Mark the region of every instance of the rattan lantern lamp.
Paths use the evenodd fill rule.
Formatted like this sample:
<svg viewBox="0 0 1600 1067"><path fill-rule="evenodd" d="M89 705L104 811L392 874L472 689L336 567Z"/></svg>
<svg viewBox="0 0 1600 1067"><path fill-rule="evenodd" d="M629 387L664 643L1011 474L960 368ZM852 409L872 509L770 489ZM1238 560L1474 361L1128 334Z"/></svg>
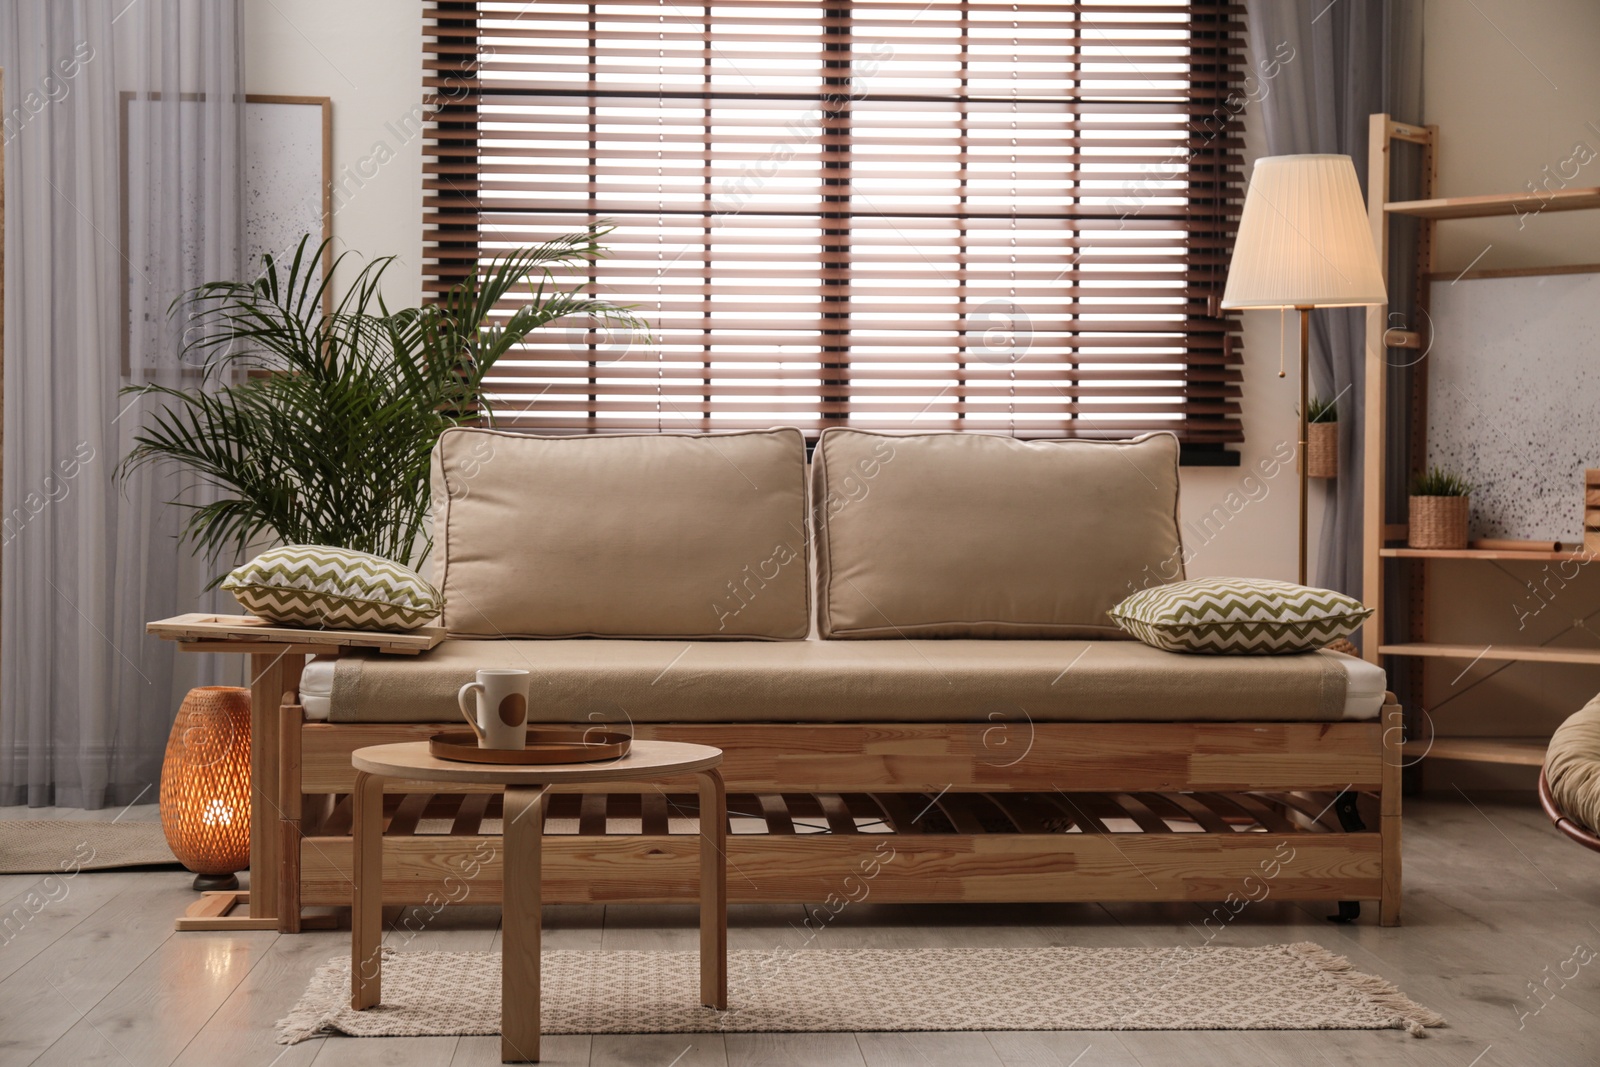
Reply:
<svg viewBox="0 0 1600 1067"><path fill-rule="evenodd" d="M1296 309L1300 316L1298 582L1307 581L1307 458L1309 386L1309 314L1313 308L1386 304L1387 295L1353 161L1345 155L1308 154L1265 157L1256 161L1246 195L1221 305L1222 309Z"/></svg>
<svg viewBox="0 0 1600 1067"><path fill-rule="evenodd" d="M166 747L160 787L159 809L165 837L178 860L195 875L195 890L237 890L237 872L250 866L250 743L251 695L249 689L221 686L192 688L181 704Z"/></svg>

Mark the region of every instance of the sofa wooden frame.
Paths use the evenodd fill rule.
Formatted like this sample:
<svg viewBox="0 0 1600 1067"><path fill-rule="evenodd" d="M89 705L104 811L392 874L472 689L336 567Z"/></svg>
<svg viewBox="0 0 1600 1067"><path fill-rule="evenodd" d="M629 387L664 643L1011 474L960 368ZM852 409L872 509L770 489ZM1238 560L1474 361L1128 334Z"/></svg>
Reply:
<svg viewBox="0 0 1600 1067"><path fill-rule="evenodd" d="M1381 924L1399 925L1401 889L1401 709L1390 694L1377 720L1354 722L1172 722L1036 723L1012 739L1024 752L996 760L992 723L755 723L637 724L635 736L710 744L723 749L727 793L775 797L785 794L1077 794L1320 794L1352 798L1333 833L1315 819L1273 820L1248 832L1201 814L1199 832L986 833L975 825L927 835L897 824L894 833L736 833L727 838L730 903L853 901L868 874L874 903L1308 900L1378 903ZM298 702L298 681L307 655L339 655L340 645L209 639L151 625L187 650L248 653L251 657L253 798L250 916L230 917L221 903L202 900L179 928L255 927L298 932L306 909L351 904L352 840L332 812L354 787L350 753L363 746L424 738L459 722L389 724L308 722ZM698 899L697 838L656 831L634 835L552 834L544 847L544 899L550 903L693 902ZM386 905L498 904L502 886L497 834L395 834L398 821L417 822L422 809L395 816L383 844ZM388 793L432 794L438 786L392 781ZM883 862L883 841L892 841L893 862ZM689 783L658 783L688 793Z"/></svg>
<svg viewBox="0 0 1600 1067"><path fill-rule="evenodd" d="M881 834L735 834L728 838L731 902L819 902L844 896L870 865L874 902L1191 901L1255 899L1258 884L1278 900L1379 901L1382 924L1398 924L1400 891L1400 708L1390 700L1378 721L1329 723L1039 723L1030 728L1026 756L1000 767L985 739L993 723L855 724L639 724L636 736L712 744L724 750L729 793L909 793L935 796L948 792L1184 793L1311 792L1375 796L1377 829L1332 833L1017 833L894 834L894 862L879 866ZM296 932L303 908L351 903L351 843L346 831L327 832L330 807L355 783L349 754L366 745L421 739L452 724L337 724L307 721L287 685L281 694L276 728L259 735L279 773L261 843L264 862L252 865L270 880L277 871L276 928ZM698 889L696 842L693 836L645 833L623 836L552 835L546 845L544 894L550 903L694 902ZM500 901L500 857L477 833L386 837L384 899L391 906ZM414 794L435 788L398 782L389 791Z"/></svg>

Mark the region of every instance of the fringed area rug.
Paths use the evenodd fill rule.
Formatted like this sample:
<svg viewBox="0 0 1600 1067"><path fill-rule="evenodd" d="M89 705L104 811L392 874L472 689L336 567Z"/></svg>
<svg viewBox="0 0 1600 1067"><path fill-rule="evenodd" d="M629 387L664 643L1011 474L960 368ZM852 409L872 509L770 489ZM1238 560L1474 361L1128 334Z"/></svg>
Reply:
<svg viewBox="0 0 1600 1067"><path fill-rule="evenodd" d="M74 874L78 871L159 865L175 865L179 862L168 847L160 823L152 820L133 820L122 822L51 820L0 820L0 874L44 873L53 874Z"/></svg>
<svg viewBox="0 0 1600 1067"><path fill-rule="evenodd" d="M698 1005L698 955L692 952L550 951L543 953L541 1024L545 1034L736 1032L1063 1030L1405 1029L1417 1036L1444 1020L1382 979L1353 971L1349 962L1312 942L1251 948L1090 948L730 951L730 1011L718 1012ZM363 1036L484 1035L499 1033L500 956L496 953L385 952L381 1006L357 1013L349 1008L349 958L337 956L319 970L299 1004L279 1024L278 1041L288 1044L329 1033Z"/></svg>

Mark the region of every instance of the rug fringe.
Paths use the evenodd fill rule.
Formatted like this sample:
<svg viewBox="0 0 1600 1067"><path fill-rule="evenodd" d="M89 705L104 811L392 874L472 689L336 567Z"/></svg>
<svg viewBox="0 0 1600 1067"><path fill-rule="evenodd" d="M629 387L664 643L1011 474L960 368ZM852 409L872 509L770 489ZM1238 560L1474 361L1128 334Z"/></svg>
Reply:
<svg viewBox="0 0 1600 1067"><path fill-rule="evenodd" d="M280 1044L295 1044L333 1031L330 1023L341 1004L334 996L336 991L332 988L336 972L342 970L342 959L335 957L324 963L314 974L304 995L287 1016L277 1022L276 1041ZM337 1005L332 1010L318 1010L308 1006L320 1003Z"/></svg>
<svg viewBox="0 0 1600 1067"><path fill-rule="evenodd" d="M1347 986L1367 997L1383 1008L1393 1013L1390 1023L1392 1028L1405 1029L1412 1037L1427 1037L1425 1027L1442 1027L1446 1022L1441 1015L1413 1001L1394 985L1381 977L1356 971L1349 959L1313 942L1298 942L1282 946L1292 955L1324 972L1335 976Z"/></svg>
<svg viewBox="0 0 1600 1067"><path fill-rule="evenodd" d="M279 1020L276 1030L276 1043L290 1045L314 1038L344 1033L336 1024L337 1014L344 1009L349 980L348 957L334 956L317 969L301 999L284 1019ZM384 962L395 954L394 948L382 947L381 952ZM307 1005L317 1003L333 1005L327 1009L318 1010Z"/></svg>

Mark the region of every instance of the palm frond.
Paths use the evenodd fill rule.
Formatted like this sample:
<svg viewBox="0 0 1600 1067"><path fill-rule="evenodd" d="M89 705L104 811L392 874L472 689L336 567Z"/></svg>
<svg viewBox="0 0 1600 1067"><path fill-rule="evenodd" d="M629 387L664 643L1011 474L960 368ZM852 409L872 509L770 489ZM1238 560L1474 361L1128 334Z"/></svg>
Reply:
<svg viewBox="0 0 1600 1067"><path fill-rule="evenodd" d="M429 458L440 432L476 413L478 392L495 363L535 331L563 319L579 317L648 337L646 324L629 310L562 283L560 272L582 267L601 255L602 230L564 236L541 246L517 250L482 270L474 269L435 304L391 311L380 290L393 256L367 261L352 275L327 313L323 301L350 252L337 257L324 277L317 272L326 248L304 237L287 264L267 255L254 282L208 282L180 296L171 309L196 324L182 353L187 363L204 367L204 385L192 388L146 383L123 390L152 401L120 473L158 462L177 463L216 499L186 508L182 534L214 567L238 557L259 541L339 545L414 565L429 553Z"/></svg>

